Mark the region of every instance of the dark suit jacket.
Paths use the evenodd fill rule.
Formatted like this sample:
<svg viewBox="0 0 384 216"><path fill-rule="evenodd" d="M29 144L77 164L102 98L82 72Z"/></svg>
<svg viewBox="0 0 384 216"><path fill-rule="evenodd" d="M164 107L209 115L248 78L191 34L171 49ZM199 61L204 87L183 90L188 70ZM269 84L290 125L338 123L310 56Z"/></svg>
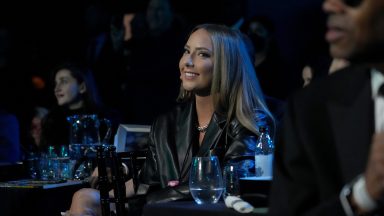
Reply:
<svg viewBox="0 0 384 216"><path fill-rule="evenodd" d="M360 66L353 66L338 72L323 80L312 84L289 100L286 113L283 122L283 127L281 135L276 146L274 178L273 180L270 201L270 215L345 215L339 200L339 194L343 186L365 170L372 136L374 131L373 110L373 102L371 92L370 70Z"/></svg>
<svg viewBox="0 0 384 216"><path fill-rule="evenodd" d="M152 126L150 135L149 152L147 159L142 169L140 178L142 183L154 186L166 187L169 181L174 180L179 180L184 183L188 182L190 164L192 156L206 156L210 154L219 156L220 164L223 166L224 161L237 158L241 156L253 156L256 144L257 136L239 124L238 120L234 120L227 124L225 117L215 113L209 125L204 138L200 147L198 147L197 132L195 125L197 121L196 116L195 104L193 100L192 101L179 105L173 111L161 116L155 120Z"/></svg>

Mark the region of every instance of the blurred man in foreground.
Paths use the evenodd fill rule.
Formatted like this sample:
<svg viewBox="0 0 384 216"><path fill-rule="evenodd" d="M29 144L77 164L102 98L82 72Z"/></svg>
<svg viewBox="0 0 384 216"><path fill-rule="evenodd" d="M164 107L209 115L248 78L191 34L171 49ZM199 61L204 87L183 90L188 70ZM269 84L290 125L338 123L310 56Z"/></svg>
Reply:
<svg viewBox="0 0 384 216"><path fill-rule="evenodd" d="M275 170L270 201L270 215L383 215L384 199L384 65L384 0L324 0L323 9L329 15L328 20L326 38L330 45L331 56L348 60L351 65L304 89L289 100L284 120L282 133L276 147L275 164Z"/></svg>

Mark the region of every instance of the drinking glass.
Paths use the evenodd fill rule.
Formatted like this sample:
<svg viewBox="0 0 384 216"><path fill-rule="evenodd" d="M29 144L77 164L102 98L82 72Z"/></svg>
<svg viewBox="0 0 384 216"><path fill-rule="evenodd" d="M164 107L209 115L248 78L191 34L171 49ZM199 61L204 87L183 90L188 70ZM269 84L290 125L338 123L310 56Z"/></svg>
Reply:
<svg viewBox="0 0 384 216"><path fill-rule="evenodd" d="M193 157L192 162L189 183L190 191L196 203L200 204L211 203L217 203L220 197L223 192L224 188L220 165L217 156L209 156L207 157Z"/></svg>
<svg viewBox="0 0 384 216"><path fill-rule="evenodd" d="M100 118L95 114L89 114L85 115L75 115L67 117L67 119L70 125L69 148L69 156L71 161L68 162L68 166L73 166L70 165L81 161L82 163L78 166L77 164L73 174L75 179L82 180L87 179L91 175L93 166L92 159L96 157L96 146L107 143L111 135L111 124L110 120L104 118ZM106 131L103 139L100 138L100 131L104 127Z"/></svg>
<svg viewBox="0 0 384 216"><path fill-rule="evenodd" d="M238 165L237 163L229 162L225 165L223 173L223 177L225 188L223 195L225 199L228 196L240 196L239 182L238 169Z"/></svg>
<svg viewBox="0 0 384 216"><path fill-rule="evenodd" d="M30 178L35 179L39 178L39 156L36 154L32 152L31 152L27 154L27 158L26 158L28 173Z"/></svg>

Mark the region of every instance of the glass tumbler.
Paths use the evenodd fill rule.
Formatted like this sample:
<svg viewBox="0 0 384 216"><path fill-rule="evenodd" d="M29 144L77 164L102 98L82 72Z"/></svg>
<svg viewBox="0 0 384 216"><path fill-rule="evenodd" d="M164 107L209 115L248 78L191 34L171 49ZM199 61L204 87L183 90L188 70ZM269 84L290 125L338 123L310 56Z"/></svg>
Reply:
<svg viewBox="0 0 384 216"><path fill-rule="evenodd" d="M194 157L192 160L189 182L190 191L196 203L200 204L213 203L217 203L224 190L224 186L221 172L221 168L217 156L209 156L207 157Z"/></svg>
<svg viewBox="0 0 384 216"><path fill-rule="evenodd" d="M225 188L223 196L224 196L225 199L228 196L240 196L239 181L239 177L237 172L238 168L238 165L235 163L228 163L224 168L223 172L223 176Z"/></svg>

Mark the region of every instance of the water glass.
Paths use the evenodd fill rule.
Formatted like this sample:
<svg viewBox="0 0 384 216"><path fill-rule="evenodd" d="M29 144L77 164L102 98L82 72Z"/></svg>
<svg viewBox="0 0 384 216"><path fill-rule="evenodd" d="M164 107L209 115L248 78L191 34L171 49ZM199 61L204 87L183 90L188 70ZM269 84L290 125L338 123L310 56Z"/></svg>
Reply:
<svg viewBox="0 0 384 216"><path fill-rule="evenodd" d="M36 154L32 152L28 153L26 161L27 165L27 170L29 175L32 179L36 179L39 178L39 155Z"/></svg>
<svg viewBox="0 0 384 216"><path fill-rule="evenodd" d="M192 160L189 182L190 191L196 203L200 204L211 203L217 203L224 189L224 186L221 172L221 168L217 156L209 156L207 157L194 157Z"/></svg>
<svg viewBox="0 0 384 216"><path fill-rule="evenodd" d="M227 196L240 196L239 181L239 177L237 171L238 171L238 167L237 163L228 163L224 168L223 172L223 176L225 188L223 196L224 196L224 199Z"/></svg>

